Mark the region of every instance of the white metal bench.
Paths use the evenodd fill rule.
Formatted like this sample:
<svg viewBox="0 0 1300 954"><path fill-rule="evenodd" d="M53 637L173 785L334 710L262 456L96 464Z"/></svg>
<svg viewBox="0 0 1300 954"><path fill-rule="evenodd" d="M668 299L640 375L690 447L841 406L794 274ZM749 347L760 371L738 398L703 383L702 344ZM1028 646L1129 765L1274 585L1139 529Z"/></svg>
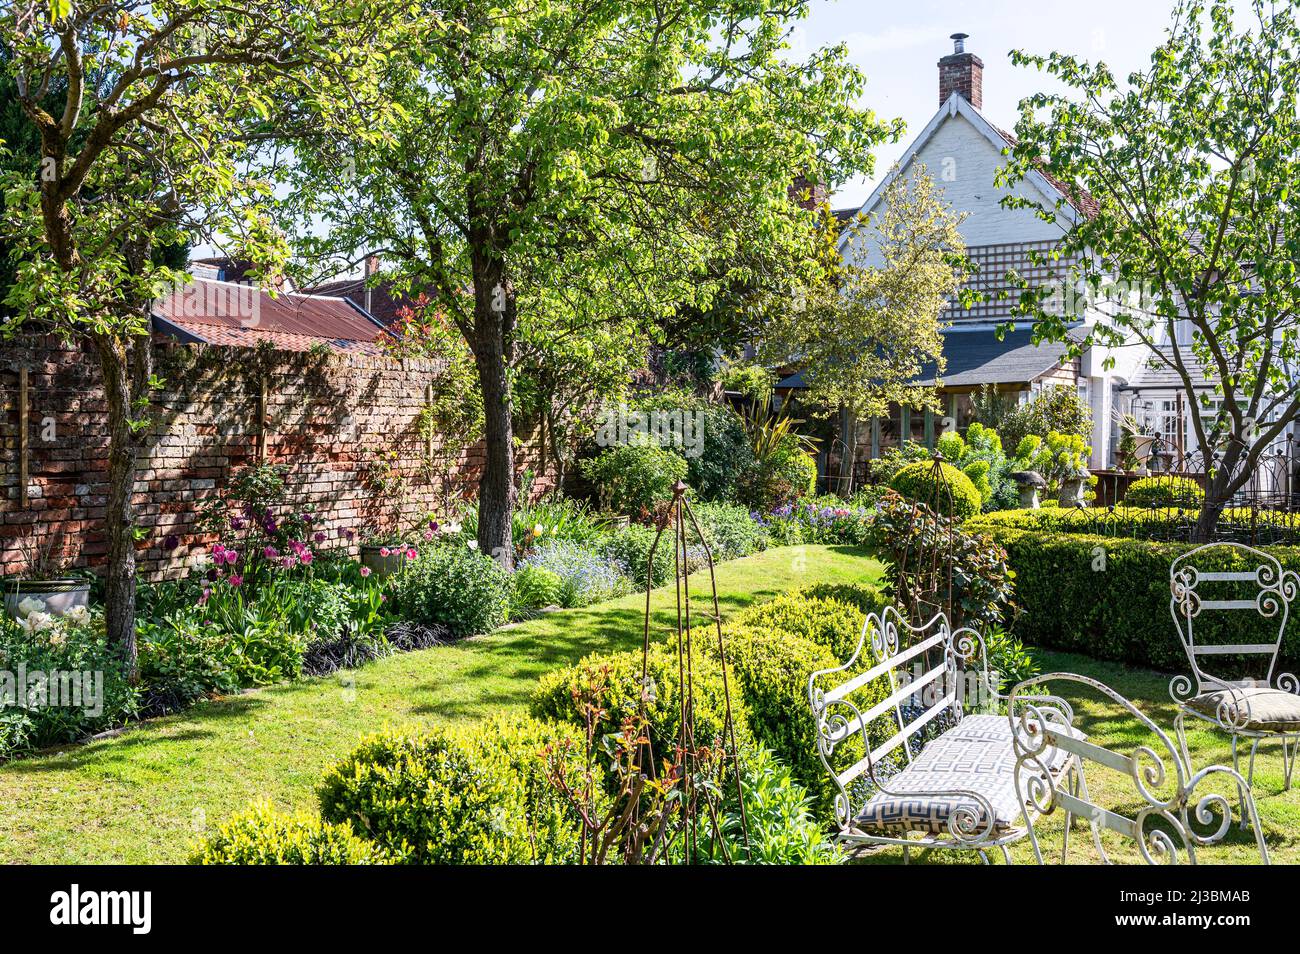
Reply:
<svg viewBox="0 0 1300 954"><path fill-rule="evenodd" d="M1070 828L1075 817L1089 823L1095 848L1102 862L1112 862L1101 839L1103 830L1112 831L1135 842L1142 860L1150 864L1197 863L1196 849L1220 842L1231 825L1232 807L1226 795L1209 790L1209 781L1218 778L1238 791L1242 818L1251 822L1260 859L1266 864L1270 862L1251 794L1237 770L1215 765L1194 773L1168 736L1126 699L1100 682L1076 674L1056 673L1027 679L1012 689L1008 704L1009 733L1015 749L1015 784L1037 862L1044 863L1034 821L1061 808L1065 814L1060 862L1068 861ZM1089 686L1117 705L1145 729L1147 744L1134 745L1129 753L1109 749L1078 736L1070 716L1051 705L1040 703L1042 686L1062 681ZM1137 790L1137 808L1126 814L1107 809L1092 800L1084 770L1090 764L1115 773ZM1061 750L1070 753L1065 774L1056 770Z"/></svg>
<svg viewBox="0 0 1300 954"><path fill-rule="evenodd" d="M909 624L893 607L867 617L852 658L837 668L817 671L809 677L809 700L817 725L819 755L835 783L838 840L851 844L902 845L906 862L912 845L974 850L988 863L987 849L999 848L1009 863L1008 845L1025 837L1029 829L1015 786L1015 762L1007 716L965 713L972 698L982 706L1005 700L990 677L983 638L971 628L953 630L942 612L920 627ZM1070 756L1063 748L1042 754L1053 773L1065 773ZM1046 696L1035 700L1071 721L1073 712L1064 700ZM943 729L914 753L914 741L927 727Z"/></svg>

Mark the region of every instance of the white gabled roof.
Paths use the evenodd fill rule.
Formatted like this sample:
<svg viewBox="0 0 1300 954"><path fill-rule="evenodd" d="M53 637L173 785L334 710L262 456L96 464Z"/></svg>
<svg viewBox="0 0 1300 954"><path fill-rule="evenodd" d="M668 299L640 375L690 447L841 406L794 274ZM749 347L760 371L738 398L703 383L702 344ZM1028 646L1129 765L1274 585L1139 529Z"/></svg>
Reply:
<svg viewBox="0 0 1300 954"><path fill-rule="evenodd" d="M850 221L869 214L880 201L885 191L896 176L908 168L920 151L943 123L961 115L1000 152L1011 145L998 128L994 126L960 93L953 92L882 181L878 185ZM1079 213L1072 201L1058 186L1037 170L1031 169L1026 178L1039 192L1054 203L1062 199L1061 215L1072 225L1078 221ZM838 248L842 253L853 229L845 228L838 239Z"/></svg>

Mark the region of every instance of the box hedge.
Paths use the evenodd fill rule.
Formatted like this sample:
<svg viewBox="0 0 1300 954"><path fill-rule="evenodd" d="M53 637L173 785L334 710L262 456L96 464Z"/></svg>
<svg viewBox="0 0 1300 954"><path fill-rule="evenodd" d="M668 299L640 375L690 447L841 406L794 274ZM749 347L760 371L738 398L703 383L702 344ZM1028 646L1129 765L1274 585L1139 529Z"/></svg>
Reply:
<svg viewBox="0 0 1300 954"><path fill-rule="evenodd" d="M391 863L395 860L388 852L371 842L357 836L350 825L325 823L304 813L289 815L279 813L266 801L232 817L199 843L190 856L190 863L198 865L358 865Z"/></svg>
<svg viewBox="0 0 1300 954"><path fill-rule="evenodd" d="M992 530L1015 568L1015 598L1019 609L1013 629L1026 643L1174 672L1185 672L1189 666L1170 612L1169 570L1173 560L1194 547L1190 545L1091 535L1026 531L1003 527ZM1247 614L1205 612L1196 621L1198 637L1203 642L1269 641L1268 622ZM1284 671L1300 664L1300 613L1293 612L1287 624L1279 667ZM1199 564L1210 569L1246 569L1250 564L1225 549L1206 551ZM1261 548L1275 556L1285 569L1300 570L1300 547ZM1248 673L1253 668L1249 659L1218 657L1221 674Z"/></svg>

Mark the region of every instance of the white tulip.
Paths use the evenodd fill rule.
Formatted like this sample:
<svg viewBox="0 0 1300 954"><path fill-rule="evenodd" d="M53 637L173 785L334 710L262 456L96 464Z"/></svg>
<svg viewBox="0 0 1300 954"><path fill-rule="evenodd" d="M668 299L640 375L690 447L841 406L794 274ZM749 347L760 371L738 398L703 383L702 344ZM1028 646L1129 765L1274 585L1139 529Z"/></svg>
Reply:
<svg viewBox="0 0 1300 954"><path fill-rule="evenodd" d="M18 605L18 613L20 618L25 618L34 612L42 612L46 609L44 601L37 597L30 596L21 600Z"/></svg>

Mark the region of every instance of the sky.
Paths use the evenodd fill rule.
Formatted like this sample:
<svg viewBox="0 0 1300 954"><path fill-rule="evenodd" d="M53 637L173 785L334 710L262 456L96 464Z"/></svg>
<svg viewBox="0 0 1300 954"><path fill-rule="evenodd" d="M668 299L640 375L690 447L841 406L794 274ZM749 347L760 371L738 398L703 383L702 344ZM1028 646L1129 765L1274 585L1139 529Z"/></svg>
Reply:
<svg viewBox="0 0 1300 954"><path fill-rule="evenodd" d="M983 113L997 126L1013 128L1021 98L1040 90L1054 90L1051 78L1032 68L1013 67L1007 54L1014 48L1030 53L1068 52L1092 61L1104 60L1118 78L1148 65L1151 52L1161 43L1171 18L1172 0L927 0L814 0L810 16L799 24L791 38L791 57L801 59L820 47L844 42L852 62L866 74L867 88L861 103L883 118L901 117L908 127L899 143L878 148L873 179L854 180L836 193L832 203L836 208L860 205L938 109L938 58L952 52L951 33L969 33L965 48L983 60Z"/></svg>

